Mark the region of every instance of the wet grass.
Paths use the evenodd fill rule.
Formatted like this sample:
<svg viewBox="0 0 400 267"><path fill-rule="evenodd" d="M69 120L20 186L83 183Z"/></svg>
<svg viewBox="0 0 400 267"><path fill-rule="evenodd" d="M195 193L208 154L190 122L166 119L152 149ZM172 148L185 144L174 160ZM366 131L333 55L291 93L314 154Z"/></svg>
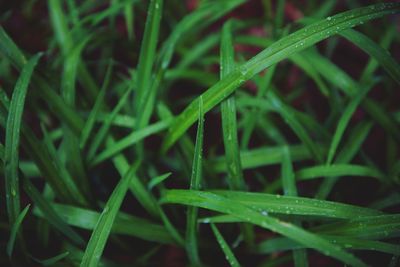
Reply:
<svg viewBox="0 0 400 267"><path fill-rule="evenodd" d="M198 266L395 266L399 263L400 209L400 112L398 104L400 79L398 22L400 3L381 3L368 5L362 1L310 1L298 6L292 1L247 1L241 0L193 1L134 0L102 1L47 0L2 5L0 16L0 153L2 178L1 247L0 265L11 266Z"/></svg>

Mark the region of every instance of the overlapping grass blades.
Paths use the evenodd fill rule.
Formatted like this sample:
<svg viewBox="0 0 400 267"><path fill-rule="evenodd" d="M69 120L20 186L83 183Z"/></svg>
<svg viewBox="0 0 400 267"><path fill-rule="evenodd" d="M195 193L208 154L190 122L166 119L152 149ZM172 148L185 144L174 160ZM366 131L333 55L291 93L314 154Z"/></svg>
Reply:
<svg viewBox="0 0 400 267"><path fill-rule="evenodd" d="M246 81L264 69L284 59L293 54L313 45L318 42L342 31L356 26L369 20L399 11L399 4L393 3L387 3L383 4L379 4L348 11L328 18L319 22L317 22L283 38L276 42L231 73L219 82L202 94L204 105L204 111L207 112L217 104L219 103ZM198 99L190 104L175 120L174 124L170 127L169 132L165 139L163 147L164 151L170 148L176 141L196 120L196 108L198 105Z"/></svg>

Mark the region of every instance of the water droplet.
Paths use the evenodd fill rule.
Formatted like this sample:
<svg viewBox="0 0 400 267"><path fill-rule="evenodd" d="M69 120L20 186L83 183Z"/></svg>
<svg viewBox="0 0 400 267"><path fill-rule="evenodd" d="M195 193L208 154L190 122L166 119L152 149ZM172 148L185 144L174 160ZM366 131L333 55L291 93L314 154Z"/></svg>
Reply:
<svg viewBox="0 0 400 267"><path fill-rule="evenodd" d="M203 223L210 223L210 218L205 218L203 221Z"/></svg>
<svg viewBox="0 0 400 267"><path fill-rule="evenodd" d="M329 15L327 18L328 22L329 21L332 19Z"/></svg>
<svg viewBox="0 0 400 267"><path fill-rule="evenodd" d="M277 194L276 196L277 198L281 198L281 195Z"/></svg>
<svg viewBox="0 0 400 267"><path fill-rule="evenodd" d="M109 211L109 207L107 206L105 206L103 212L103 213L107 213Z"/></svg>
<svg viewBox="0 0 400 267"><path fill-rule="evenodd" d="M267 216L268 214L268 212L264 210L265 211L263 211L260 213L264 216Z"/></svg>
<svg viewBox="0 0 400 267"><path fill-rule="evenodd" d="M14 198L16 195L16 190L13 188L11 191L11 194Z"/></svg>

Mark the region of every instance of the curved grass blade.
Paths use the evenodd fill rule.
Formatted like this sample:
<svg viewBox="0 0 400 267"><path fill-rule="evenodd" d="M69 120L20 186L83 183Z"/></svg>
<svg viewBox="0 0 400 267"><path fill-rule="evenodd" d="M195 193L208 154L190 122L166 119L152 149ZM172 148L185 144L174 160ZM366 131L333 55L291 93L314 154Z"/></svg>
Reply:
<svg viewBox="0 0 400 267"><path fill-rule="evenodd" d="M237 126L235 96L233 95L221 102L222 128L226 162L229 178L229 182L230 188L237 190L244 189L245 187L240 159L240 153L237 133L238 131ZM231 29L232 21L229 21L224 24L221 37L220 60L220 77L222 79L232 71L234 70L234 52L232 40Z"/></svg>
<svg viewBox="0 0 400 267"><path fill-rule="evenodd" d="M378 61L371 57L361 76L360 80L362 83L373 77L373 73L375 72L379 65ZM394 27L390 27L382 37L379 44L381 48L387 50L390 46L397 34L397 29Z"/></svg>
<svg viewBox="0 0 400 267"><path fill-rule="evenodd" d="M19 180L18 174L20 134L22 119L27 92L34 69L43 53L40 53L31 58L22 70L15 86L10 104L6 124L5 149L4 161L6 201L8 214L10 225L14 224L20 212Z"/></svg>
<svg viewBox="0 0 400 267"><path fill-rule="evenodd" d="M350 29L340 33L340 35L356 45L367 53L372 57L379 62L379 63L394 80L400 85L400 66L388 52L388 51L384 49L369 38L363 34L354 30Z"/></svg>
<svg viewBox="0 0 400 267"><path fill-rule="evenodd" d="M132 176L135 174L137 167L133 165L129 170L119 182L112 193L103 210L99 218L93 231L90 239L88 243L83 257L80 266L85 267L93 267L98 265L116 217L130 184Z"/></svg>
<svg viewBox="0 0 400 267"><path fill-rule="evenodd" d="M234 254L225 240L221 234L216 226L212 223L211 224L211 228L220 246L224 253L227 260L232 267L239 267L240 265L236 258Z"/></svg>
<svg viewBox="0 0 400 267"><path fill-rule="evenodd" d="M111 233L116 234L121 234L139 238L145 240L169 244L175 243L171 236L162 225L155 224L150 221L123 213L119 212L111 229ZM93 230L97 223L101 214L95 211L68 205L58 204L52 203L51 205L56 212L61 216L64 221L68 224L82 229ZM42 217L43 213L39 213L38 216Z"/></svg>
<svg viewBox="0 0 400 267"><path fill-rule="evenodd" d="M196 142L195 146L193 163L192 168L192 173L190 183L190 190L198 190L201 188L202 178L202 155L203 145L204 123L203 103L200 97L198 116L199 116L199 120L196 138ZM189 206L187 212L186 242L186 248L190 261L196 266L200 266L200 260L198 250L198 243L197 239L198 233L198 225L197 221L198 211L196 207Z"/></svg>
<svg viewBox="0 0 400 267"><path fill-rule="evenodd" d="M296 178L302 180L306 180L321 177L349 176L360 176L371 177L376 178L382 180L386 180L383 174L374 168L360 165L350 164L334 164L332 165L323 165L304 168L296 172Z"/></svg>
<svg viewBox="0 0 400 267"><path fill-rule="evenodd" d="M293 54L313 45L318 42L323 40L342 31L356 26L367 21L389 14L395 13L400 10L400 3L382 3L352 10L344 12L315 23L285 37L276 42L245 63L206 91L202 96L203 98L204 112L207 112L227 97L240 86L256 74L272 65L277 63ZM164 138L163 151L168 150L187 129L197 120L196 116L199 98L197 98L179 115L175 119L169 130L168 135Z"/></svg>
<svg viewBox="0 0 400 267"><path fill-rule="evenodd" d="M323 157L320 151L315 143L311 138L307 131L303 126L303 125L299 120L298 116L296 116L295 110L282 102L277 95L271 93L269 96L269 101L271 105L280 115L290 127L296 134L301 141L307 146L310 151L314 156L318 162L322 162Z"/></svg>
<svg viewBox="0 0 400 267"><path fill-rule="evenodd" d="M163 45L160 52L159 65L161 65L161 69L163 70L167 69L170 63L176 46L182 39L195 33L224 15L236 7L245 2L244 0L222 0L220 1L215 1L203 3L197 10L189 14L182 19L175 27L173 31ZM196 108L199 106L197 104Z"/></svg>
<svg viewBox="0 0 400 267"><path fill-rule="evenodd" d="M74 109L70 108L62 99L52 88L48 81L42 77L38 75L33 75L33 84L37 90L38 95L46 102L48 103L51 110L76 133L80 132L84 124L81 118ZM13 41L7 34L0 25L0 51L18 70L22 70L27 61L22 53L17 46Z"/></svg>
<svg viewBox="0 0 400 267"><path fill-rule="evenodd" d="M334 64L332 62L315 51L308 50L304 52L310 60L312 60L316 68L323 77L331 83L338 87L340 89L346 94L350 96L354 96L361 91L358 84L347 74L341 69ZM380 105L374 100L367 98L362 101L362 107L389 133L397 140L400 140L400 130L395 121L392 114L385 112L381 105Z"/></svg>
<svg viewBox="0 0 400 267"><path fill-rule="evenodd" d="M296 241L297 242L319 251L325 255L333 257L350 265L355 266L366 266L364 263L351 254L347 252L338 246L333 244L317 235L311 233L294 225L277 219L259 212L247 206L228 198L219 196L213 193L189 190L168 190L162 198L162 203L173 203L199 207L220 212L225 214L229 214L261 227L280 234Z"/></svg>
<svg viewBox="0 0 400 267"><path fill-rule="evenodd" d="M141 129L133 132L127 136L116 142L115 142L113 146L107 148L101 152L95 157L91 163L91 167L98 164L121 152L131 146L135 144L149 136L157 133L167 128L171 123L173 119L168 119L166 120L160 121L148 126Z"/></svg>
<svg viewBox="0 0 400 267"><path fill-rule="evenodd" d="M20 227L26 215L29 210L30 206L30 204L28 204L21 212L16 219L13 225L12 226L10 234L10 238L7 244L7 255L11 258L15 242Z"/></svg>
<svg viewBox="0 0 400 267"><path fill-rule="evenodd" d="M372 85L368 85L370 86L365 86L359 89L361 89L361 90L350 102L343 112L343 113L339 121L335 132L333 136L331 144L329 150L326 164L327 163L328 165L332 163L337 148L348 124L349 123L352 116L363 99L368 93L372 87Z"/></svg>
<svg viewBox="0 0 400 267"><path fill-rule="evenodd" d="M23 186L24 190L27 194L37 206L44 215L44 218L51 224L68 238L75 242L77 244L82 245L86 242L69 226L62 220L58 214L50 205L47 199L43 198L43 197L30 181L30 180L25 178L23 182Z"/></svg>

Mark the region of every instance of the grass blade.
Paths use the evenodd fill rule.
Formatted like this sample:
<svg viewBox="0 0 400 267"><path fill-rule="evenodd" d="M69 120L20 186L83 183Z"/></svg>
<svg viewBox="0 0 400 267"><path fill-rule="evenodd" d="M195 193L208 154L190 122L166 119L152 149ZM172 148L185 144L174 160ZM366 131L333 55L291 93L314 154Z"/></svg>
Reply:
<svg viewBox="0 0 400 267"><path fill-rule="evenodd" d="M202 94L204 110L206 113L228 96L246 81L261 71L299 51L311 46L318 42L342 31L356 26L369 20L400 11L400 4L396 3L384 3L356 9L355 9L338 14L321 21L317 22L283 38L273 44L248 61ZM163 144L163 151L168 150L185 131L197 120L196 116L199 99L198 97L177 117L171 126Z"/></svg>
<svg viewBox="0 0 400 267"><path fill-rule="evenodd" d="M128 89L119 100L117 104L112 111L108 116L106 120L101 127L97 133L93 138L93 140L90 145L87 155L88 161L93 160L94 157L101 144L104 140L105 139L110 128L112 122L115 117L124 106L129 97L131 91L129 87Z"/></svg>
<svg viewBox="0 0 400 267"><path fill-rule="evenodd" d="M357 31L349 29L349 30L339 33L348 40L356 45L367 53L372 57L379 62L379 63L394 80L400 85L400 66L388 52L388 51L384 49L378 45L369 38L363 34Z"/></svg>
<svg viewBox="0 0 400 267"><path fill-rule="evenodd" d="M85 148L86 145L89 137L90 136L97 118L98 116L104 100L105 94L106 96L106 91L108 88L112 71L112 63L110 60L110 64L108 66L106 73L101 90L97 96L95 103L92 109L82 130L79 144L81 149Z"/></svg>
<svg viewBox="0 0 400 267"><path fill-rule="evenodd" d="M201 188L202 178L202 153L203 145L204 123L204 116L203 112L202 99L200 99L199 106L199 120L196 138L196 142L195 146L193 163L192 168L192 174L190 182L190 190L198 190ZM198 231L198 225L197 221L198 211L196 207L188 207L187 216L186 243L186 249L189 256L190 261L196 266L200 266L200 260L198 250L198 243L197 239Z"/></svg>
<svg viewBox="0 0 400 267"><path fill-rule="evenodd" d="M350 164L334 164L329 166L325 165L315 166L302 169L296 172L296 178L302 180L306 180L320 177L351 176L360 176L371 177L383 180L386 180L383 174L374 168L360 165Z"/></svg>
<svg viewBox="0 0 400 267"><path fill-rule="evenodd" d="M240 153L237 133L238 131L237 126L236 111L235 96L233 95L221 102L222 127L223 133L223 139L225 151L225 156L229 178L229 184L231 188L237 190L246 188L245 187L240 159ZM231 21L227 21L223 27L221 41L220 58L220 77L222 79L232 71L234 70L234 52L231 33Z"/></svg>
<svg viewBox="0 0 400 267"><path fill-rule="evenodd" d="M67 237L76 243L80 245L84 244L84 240L70 227L63 221L57 213L50 205L48 202L32 184L29 179L24 179L23 186L24 190L30 198L41 211L45 216L46 220Z"/></svg>
<svg viewBox="0 0 400 267"><path fill-rule="evenodd" d="M336 150L338 146L348 124L349 123L352 116L363 99L368 93L372 87L373 86L364 86L361 90L350 102L343 112L343 113L339 121L331 143L330 148L328 153L327 162L326 162L328 165L332 163Z"/></svg>
<svg viewBox="0 0 400 267"><path fill-rule="evenodd" d="M220 246L224 253L227 260L232 267L239 267L240 265L229 246L221 234L216 226L212 223L211 224L211 228Z"/></svg>
<svg viewBox="0 0 400 267"><path fill-rule="evenodd" d="M241 164L243 169L251 169L263 166L273 165L282 163L283 157L283 150L285 146L274 146L272 147L261 147L245 151L241 151ZM290 152L292 161L301 161L311 159L312 155L309 150L305 145L301 144L293 145L288 147ZM225 157L216 157L211 161L214 169L218 172L225 172L226 170ZM321 154L324 150L319 147L323 146L319 144L317 149L321 149Z"/></svg>
<svg viewBox="0 0 400 267"><path fill-rule="evenodd" d="M38 62L42 54L40 53L30 59L26 65L25 65L15 86L10 104L6 125L4 165L5 173L5 184L7 209L10 225L13 225L20 213L19 177L18 176L20 132L23 112L28 88L34 69Z"/></svg>
<svg viewBox="0 0 400 267"><path fill-rule="evenodd" d="M53 257L43 260L33 259L37 262L43 266L53 266L57 263L63 259L68 257L70 254L70 252L68 251L66 251L62 253Z"/></svg>
<svg viewBox="0 0 400 267"><path fill-rule="evenodd" d="M151 75L155 58L155 55L157 44L163 6L163 0L151 0L149 4L148 13L145 26L144 35L139 56L139 62L137 68L137 85L135 93L135 101L136 117L138 121L135 128L139 129L147 125L150 118L151 112L146 112L146 109L153 109L153 106L149 106L147 103L153 102L148 100L151 95ZM142 114L148 114L146 117Z"/></svg>
<svg viewBox="0 0 400 267"><path fill-rule="evenodd" d="M28 204L21 212L16 219L14 224L13 224L11 229L10 238L7 244L7 253L10 258L11 258L14 247L15 241L16 240L19 229L26 215L29 210L30 206L30 204Z"/></svg>
<svg viewBox="0 0 400 267"><path fill-rule="evenodd" d="M294 225L277 219L259 212L245 205L239 203L231 199L219 196L212 193L196 191L191 190L189 196L185 191L179 190L170 190L163 196L162 203L171 203L188 205L203 208L220 212L225 214L229 214L261 227L267 229L285 236L309 247L319 251L324 254L328 255L353 266L366 266L365 264L351 254L350 254L339 247L320 237Z"/></svg>
<svg viewBox="0 0 400 267"><path fill-rule="evenodd" d="M136 166L132 166L123 178L119 182L112 193L105 206L101 214L93 231L90 239L88 243L83 257L80 266L87 266L91 267L93 266L97 266L99 262L113 225L117 214L128 190L130 182L132 177L136 171Z"/></svg>
<svg viewBox="0 0 400 267"><path fill-rule="evenodd" d="M153 124L133 132L127 136L114 143L112 147L107 148L101 152L95 157L91 163L92 166L96 165L104 161L117 154L122 152L122 150L126 149L131 146L135 144L149 136L157 133L167 128L171 123L172 119L167 119Z"/></svg>
<svg viewBox="0 0 400 267"><path fill-rule="evenodd" d="M281 170L282 176L282 182L283 188L285 195L292 196L297 196L297 190L294 172L293 173L293 168L288 148L285 146L283 153L284 157L283 158ZM304 267L308 266L308 262L306 250L302 249L297 250L293 250L293 255L294 263L296 267ZM293 223L301 228L302 225L300 220L294 220Z"/></svg>
<svg viewBox="0 0 400 267"><path fill-rule="evenodd" d="M235 201L247 206L250 206L261 213L287 215L297 215L315 217L328 218L347 219L360 218L368 216L372 216L381 214L381 212L374 210L341 203L301 197L285 196L260 193L225 191L219 190L217 191L212 191L213 194Z"/></svg>
<svg viewBox="0 0 400 267"><path fill-rule="evenodd" d="M119 212L116 217L110 233L126 235L150 241L169 244L175 243L173 239L162 225L152 223L151 221ZM52 203L51 206L61 217L68 225L88 230L93 230L96 226L101 214L95 211L68 205ZM36 212L36 216L44 217L43 212Z"/></svg>

